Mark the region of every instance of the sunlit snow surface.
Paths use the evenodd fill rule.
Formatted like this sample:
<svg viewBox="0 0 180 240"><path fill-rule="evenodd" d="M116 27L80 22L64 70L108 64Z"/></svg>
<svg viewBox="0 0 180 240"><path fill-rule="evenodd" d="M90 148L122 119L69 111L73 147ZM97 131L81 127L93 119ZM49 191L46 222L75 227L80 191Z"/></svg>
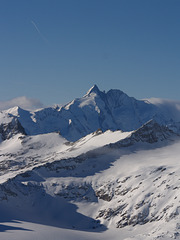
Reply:
<svg viewBox="0 0 180 240"><path fill-rule="evenodd" d="M131 138L133 132L109 131L103 133L99 130L73 143L69 142L57 133L44 134L33 136L26 136L18 134L0 144L0 167L1 171L0 182L0 239L7 240L21 240L40 239L46 240L96 239L134 240L155 239L179 239L179 224L180 198L179 194L180 170L180 138L175 135L151 143L133 140L126 143L126 139Z"/></svg>

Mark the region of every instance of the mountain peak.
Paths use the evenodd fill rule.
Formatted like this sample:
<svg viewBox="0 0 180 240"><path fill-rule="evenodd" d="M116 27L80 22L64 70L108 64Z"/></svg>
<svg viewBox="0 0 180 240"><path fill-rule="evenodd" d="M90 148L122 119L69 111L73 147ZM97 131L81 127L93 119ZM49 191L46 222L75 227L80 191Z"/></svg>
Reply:
<svg viewBox="0 0 180 240"><path fill-rule="evenodd" d="M15 107L12 107L6 110L3 110L3 112L8 113L10 115L14 116L18 116L18 113L20 108L17 106L13 106Z"/></svg>
<svg viewBox="0 0 180 240"><path fill-rule="evenodd" d="M100 91L96 84L94 85L90 88L86 94L87 95L91 94L92 93L99 93Z"/></svg>

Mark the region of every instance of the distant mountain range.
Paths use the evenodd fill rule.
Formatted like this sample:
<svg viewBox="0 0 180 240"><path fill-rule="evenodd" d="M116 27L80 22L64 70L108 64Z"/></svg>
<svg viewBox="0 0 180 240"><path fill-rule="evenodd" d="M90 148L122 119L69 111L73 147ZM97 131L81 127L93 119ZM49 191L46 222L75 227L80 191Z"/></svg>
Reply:
<svg viewBox="0 0 180 240"><path fill-rule="evenodd" d="M18 107L7 110L0 113L0 132L3 139L9 138L8 130L8 126L12 129L16 122L19 125L14 128L29 135L34 135L55 132L59 132L65 138L70 141L75 141L88 134L100 129L103 131L109 130L116 131L114 130L130 131L135 130L145 123L153 119L160 124L167 125L178 132L180 119L180 103L174 102L166 101L154 104L147 100L136 100L135 98L131 97L119 90L109 90L108 93L100 91L95 84L82 98L78 98L61 107L52 107L46 108L32 112L24 110Z"/></svg>

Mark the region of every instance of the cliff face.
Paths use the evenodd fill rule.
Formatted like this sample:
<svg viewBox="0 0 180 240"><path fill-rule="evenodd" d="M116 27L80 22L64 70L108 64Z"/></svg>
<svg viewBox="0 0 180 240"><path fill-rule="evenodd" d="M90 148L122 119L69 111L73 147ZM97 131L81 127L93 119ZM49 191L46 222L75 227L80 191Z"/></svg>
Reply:
<svg viewBox="0 0 180 240"><path fill-rule="evenodd" d="M24 129L19 121L15 116L10 122L6 123L1 123L0 128L0 134L1 138L3 141L9 139L15 135L20 133L25 135L26 134Z"/></svg>

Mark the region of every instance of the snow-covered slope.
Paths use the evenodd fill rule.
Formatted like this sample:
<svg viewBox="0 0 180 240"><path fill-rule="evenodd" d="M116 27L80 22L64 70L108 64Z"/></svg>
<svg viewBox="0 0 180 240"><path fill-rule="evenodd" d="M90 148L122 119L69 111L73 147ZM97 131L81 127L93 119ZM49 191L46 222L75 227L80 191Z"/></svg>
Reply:
<svg viewBox="0 0 180 240"><path fill-rule="evenodd" d="M18 107L4 111L0 113L0 124L13 118L17 118L19 122L24 129L27 135L34 135L55 132L60 132L62 136L71 141L75 141L88 134L100 129L103 131L109 130L116 131L114 130L131 131L137 129L143 124L152 119L153 119L162 124L172 124L176 125L176 122L180 121L180 108L174 108L173 113L169 111L169 105L163 104L163 107L159 105L150 103L150 101L144 100L136 100L135 98L131 97L119 90L111 90L106 93L100 91L96 85L95 85L81 98L76 99L69 103L61 107L49 108L42 109L34 112L29 112Z"/></svg>
<svg viewBox="0 0 180 240"><path fill-rule="evenodd" d="M73 239L73 231L79 231L78 239L87 239L83 232L94 232L90 239L107 239L112 229L117 228L123 233L122 238L111 233L110 237L114 239L164 239L178 238L179 230L179 215L180 201L178 193L180 168L179 168L180 140L179 136L167 128L154 121L149 121L137 130L131 132L109 131L103 132L99 130L73 143L65 140L57 133L52 133L34 136L25 136L21 134L17 134L10 139L3 141L0 145L1 160L0 195L0 221L3 226L15 220L44 225L61 229L72 229L72 233L68 238ZM148 228L148 232L142 230L135 231L142 225ZM6 235L0 233L3 239L14 239ZM31 239L33 235L29 233L29 238L22 239Z"/></svg>
<svg viewBox="0 0 180 240"><path fill-rule="evenodd" d="M27 111L17 107L4 111L0 113L0 239L7 240L28 240L32 239L45 240L105 239L124 240L180 239L180 207L179 186L180 167L179 160L180 151L179 120L179 104L175 105L157 101L152 104L146 100L140 101L129 97L124 93L118 90L111 90L106 93L93 86L84 97L75 100L60 108L47 108L32 112Z"/></svg>

